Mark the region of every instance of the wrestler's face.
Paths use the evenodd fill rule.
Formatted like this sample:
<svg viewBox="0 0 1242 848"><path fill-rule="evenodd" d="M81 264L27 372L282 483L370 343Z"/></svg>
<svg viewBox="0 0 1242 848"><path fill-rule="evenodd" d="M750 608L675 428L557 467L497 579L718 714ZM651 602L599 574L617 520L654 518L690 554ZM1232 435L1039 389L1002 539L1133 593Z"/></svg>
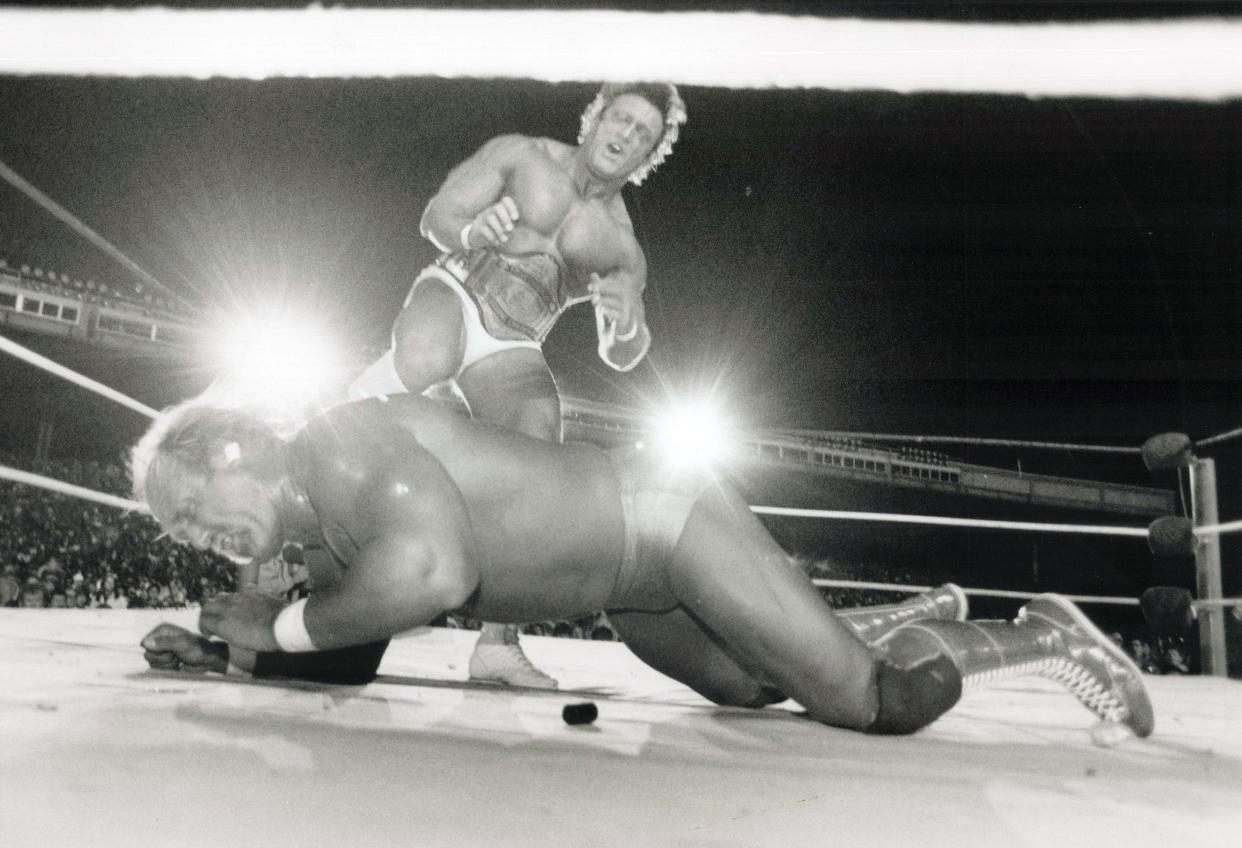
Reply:
<svg viewBox="0 0 1242 848"><path fill-rule="evenodd" d="M277 493L270 484L240 469L223 468L186 493L170 525L170 536L201 550L211 550L237 564L267 561L280 551L283 540L281 532Z"/></svg>
<svg viewBox="0 0 1242 848"><path fill-rule="evenodd" d="M622 94L614 99L602 112L586 143L588 147L588 164L597 176L609 180L624 179L646 160L660 140L663 129L663 117L659 109L645 98L635 94Z"/></svg>

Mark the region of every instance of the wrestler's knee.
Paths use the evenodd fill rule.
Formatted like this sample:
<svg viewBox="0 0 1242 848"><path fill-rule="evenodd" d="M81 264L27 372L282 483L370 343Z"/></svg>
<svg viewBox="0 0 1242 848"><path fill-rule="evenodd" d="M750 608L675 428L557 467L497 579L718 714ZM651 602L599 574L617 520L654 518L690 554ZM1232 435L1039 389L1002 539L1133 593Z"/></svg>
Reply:
<svg viewBox="0 0 1242 848"><path fill-rule="evenodd" d="M508 424L510 428L540 439L557 442L561 441L561 432L562 420L558 399L554 398L539 397L522 401L516 405L512 419Z"/></svg>
<svg viewBox="0 0 1242 848"><path fill-rule="evenodd" d="M394 367L399 378L411 393L420 393L432 385L451 378L455 372L461 354L454 345L434 343L413 333L394 333Z"/></svg>
<svg viewBox="0 0 1242 848"><path fill-rule="evenodd" d="M774 687L766 686L748 678L743 680L699 682L691 687L699 694L716 705L731 706L757 709L786 700L786 696Z"/></svg>
<svg viewBox="0 0 1242 848"><path fill-rule="evenodd" d="M876 647L875 682L878 705L876 717L863 731L874 734L910 734L930 724L958 702L962 692L962 677L955 664L930 635L915 626L898 629Z"/></svg>

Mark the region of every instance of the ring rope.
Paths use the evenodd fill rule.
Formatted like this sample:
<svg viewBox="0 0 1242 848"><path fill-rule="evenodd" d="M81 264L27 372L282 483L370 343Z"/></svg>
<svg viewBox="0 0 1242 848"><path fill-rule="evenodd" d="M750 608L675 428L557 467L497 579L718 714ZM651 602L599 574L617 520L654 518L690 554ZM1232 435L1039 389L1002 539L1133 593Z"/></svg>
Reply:
<svg viewBox="0 0 1242 848"><path fill-rule="evenodd" d="M983 519L832 510L822 510L763 506L751 506L752 512L759 514L798 517L853 520L996 529L1006 529L1039 532L1055 532L1138 537L1147 538L1149 529L1116 526L1029 522Z"/></svg>
<svg viewBox="0 0 1242 848"><path fill-rule="evenodd" d="M149 514L149 508L144 503L100 492L44 476L0 465L0 478L26 484L133 512Z"/></svg>
<svg viewBox="0 0 1242 848"><path fill-rule="evenodd" d="M790 435L831 440L853 440L883 442L909 442L919 444L959 444L979 446L1007 447L1086 452L1128 454L1141 454L1141 448L1137 447L1048 442L991 438L914 435L795 429L780 429L772 432Z"/></svg>
<svg viewBox="0 0 1242 848"><path fill-rule="evenodd" d="M63 366L0 335L0 349L16 357L116 402L151 418L157 418L159 414L156 410L115 390Z"/></svg>
<svg viewBox="0 0 1242 848"><path fill-rule="evenodd" d="M1195 527L1193 532L1196 536L1215 535L1221 535L1235 531L1242 530L1242 519L1232 521L1218 524Z"/></svg>
<svg viewBox="0 0 1242 848"><path fill-rule="evenodd" d="M1013 530L1039 532L1092 534L1148 538L1150 528L1141 528L1101 525L1084 525L1060 523L1047 523L952 517L832 510L824 510L763 506L750 506L753 513L780 516L884 522ZM1242 519L1225 523L1193 527L1194 535L1200 537L1242 530Z"/></svg>
<svg viewBox="0 0 1242 848"><path fill-rule="evenodd" d="M926 585L896 584L862 581L815 578L811 580L817 587L832 588L845 588L912 593L928 592L936 587ZM1124 596L1101 596L1057 593L1076 603L1092 603L1137 606L1141 605L1140 599ZM972 596L1029 599L1036 597L1039 593L1008 590L963 587L962 592ZM1242 597L1193 600L1191 605L1197 608L1214 607L1235 607L1242 608Z"/></svg>
<svg viewBox="0 0 1242 848"><path fill-rule="evenodd" d="M1242 436L1242 428L1238 428L1233 430L1221 433L1214 436L1197 441L1196 445L1200 447L1205 447L1221 443Z"/></svg>
<svg viewBox="0 0 1242 848"><path fill-rule="evenodd" d="M935 587L904 584L891 584L861 581L826 579L817 578L812 581L816 586L831 588L853 588L886 591L895 591L916 593L930 591ZM1099 596L1062 594L1062 596L1076 602L1084 602L1139 606L1139 599L1122 596ZM977 588L962 588L963 592L968 595L994 597L1025 599L1036 597L1037 593L1008 590Z"/></svg>

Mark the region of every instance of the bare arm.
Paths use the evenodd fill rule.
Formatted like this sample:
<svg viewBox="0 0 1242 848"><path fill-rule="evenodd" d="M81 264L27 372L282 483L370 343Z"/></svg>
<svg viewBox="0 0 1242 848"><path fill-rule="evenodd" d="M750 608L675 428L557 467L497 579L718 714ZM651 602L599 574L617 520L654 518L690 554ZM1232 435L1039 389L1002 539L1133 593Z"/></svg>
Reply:
<svg viewBox="0 0 1242 848"><path fill-rule="evenodd" d="M365 443L357 440L358 433L332 433L332 424L322 425L319 467L311 469L308 488L322 525L341 529L357 548L336 582L316 586L311 597L298 608L312 650L327 650L378 641L431 620L442 612L462 606L478 586L479 570L463 496L442 466L430 453L408 440L395 445L385 440L392 434L373 432ZM204 603L198 624L203 635L221 637L233 646L260 651L278 650L274 624L287 605L275 598L251 591L219 596Z"/></svg>
<svg viewBox="0 0 1242 848"><path fill-rule="evenodd" d="M351 535L358 544L358 552L335 584L315 590L304 609L306 630L317 648L333 648L375 641L427 623L444 611L462 606L478 586L479 576L465 504L458 488L437 460L422 448L403 445L399 457L392 457L363 484L348 517Z"/></svg>
<svg viewBox="0 0 1242 848"><path fill-rule="evenodd" d="M512 198L504 195L506 181L515 161L528 153L532 141L526 137L514 135L496 137L483 145L477 152L454 168L424 211L420 224L420 232L445 253L487 245L498 246L506 241L521 213Z"/></svg>

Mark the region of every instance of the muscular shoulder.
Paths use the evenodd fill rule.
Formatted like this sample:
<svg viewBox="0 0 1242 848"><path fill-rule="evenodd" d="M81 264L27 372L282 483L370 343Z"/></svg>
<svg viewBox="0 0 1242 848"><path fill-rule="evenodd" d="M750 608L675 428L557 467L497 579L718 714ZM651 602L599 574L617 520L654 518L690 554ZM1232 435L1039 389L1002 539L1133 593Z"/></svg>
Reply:
<svg viewBox="0 0 1242 848"><path fill-rule="evenodd" d="M627 231L634 240L634 247L638 247L634 231L633 224L629 214L628 209L620 193L609 199L609 213L616 222Z"/></svg>
<svg viewBox="0 0 1242 848"><path fill-rule="evenodd" d="M481 147L476 155L481 159L497 165L512 165L536 156L544 156L548 154L542 143L547 140L518 134L507 134L492 138Z"/></svg>
<svg viewBox="0 0 1242 848"><path fill-rule="evenodd" d="M380 400L343 404L311 420L295 440L293 447L295 473L317 507L348 507L377 474L392 467L401 443L416 444L412 436L403 438L400 427Z"/></svg>

